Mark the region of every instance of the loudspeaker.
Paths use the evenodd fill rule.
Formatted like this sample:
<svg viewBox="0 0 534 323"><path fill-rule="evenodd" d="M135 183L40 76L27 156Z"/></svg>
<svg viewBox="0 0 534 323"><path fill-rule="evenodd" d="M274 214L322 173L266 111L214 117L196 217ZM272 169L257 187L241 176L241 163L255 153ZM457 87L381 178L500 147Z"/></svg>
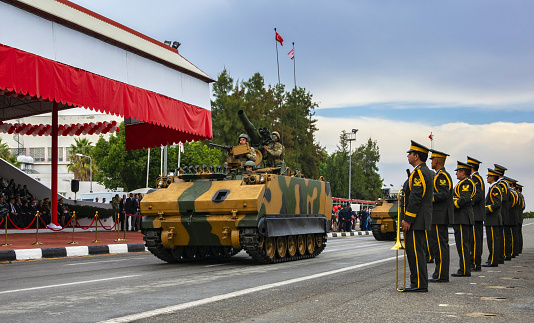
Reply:
<svg viewBox="0 0 534 323"><path fill-rule="evenodd" d="M79 180L75 179L72 179L71 182L71 191L75 193L79 191Z"/></svg>

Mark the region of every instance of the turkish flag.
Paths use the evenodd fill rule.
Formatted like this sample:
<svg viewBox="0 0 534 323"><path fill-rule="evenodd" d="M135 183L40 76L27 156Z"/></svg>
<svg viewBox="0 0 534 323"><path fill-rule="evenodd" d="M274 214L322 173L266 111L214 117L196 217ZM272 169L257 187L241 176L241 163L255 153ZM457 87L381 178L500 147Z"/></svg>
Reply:
<svg viewBox="0 0 534 323"><path fill-rule="evenodd" d="M282 47L283 45L283 41L284 41L283 39L278 32L275 32L276 34L275 38L277 42L278 41L281 45Z"/></svg>

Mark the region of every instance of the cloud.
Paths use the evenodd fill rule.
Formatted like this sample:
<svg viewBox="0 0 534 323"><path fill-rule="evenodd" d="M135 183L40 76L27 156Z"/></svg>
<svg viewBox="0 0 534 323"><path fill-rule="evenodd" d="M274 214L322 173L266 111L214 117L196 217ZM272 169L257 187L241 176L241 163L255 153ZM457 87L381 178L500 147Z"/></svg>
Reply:
<svg viewBox="0 0 534 323"><path fill-rule="evenodd" d="M386 185L393 184L395 188L399 188L406 178L404 170L411 167L407 162L406 153L410 145L410 140L414 140L430 148L431 144L429 137L431 131L434 136L434 148L451 155L447 160L446 167L454 179L454 170L456 166L456 161L465 161L468 155L478 159L482 161L481 174L485 176L487 168L493 168L494 162L509 168L507 175L518 180L525 185L525 195L528 200L534 200L534 190L528 190L534 186L534 175L531 171L531 159L524 157L534 150L534 123L513 123L497 122L489 124L475 125L464 122L447 123L439 126L429 126L423 123L373 118L330 118L317 116L318 126L317 139L330 153L334 152L339 144L339 137L343 129L349 131L354 128L358 129L356 145L363 144L369 137L377 141L381 157L379 165L380 173ZM527 204L527 209L534 209Z"/></svg>

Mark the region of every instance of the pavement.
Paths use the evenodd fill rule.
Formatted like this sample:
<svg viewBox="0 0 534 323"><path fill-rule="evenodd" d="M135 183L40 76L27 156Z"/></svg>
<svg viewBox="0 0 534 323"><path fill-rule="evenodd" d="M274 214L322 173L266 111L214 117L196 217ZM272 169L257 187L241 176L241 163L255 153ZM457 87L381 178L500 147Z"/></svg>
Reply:
<svg viewBox="0 0 534 323"><path fill-rule="evenodd" d="M64 230L58 231L53 231L49 229L40 229L38 233L33 229L20 230L16 229L1 230L0 233L0 261L33 260L33 259L67 257L72 257L105 254L135 252L142 252L146 251L143 239L143 235L139 232L123 232L100 230L89 230L75 229L65 228Z"/></svg>
<svg viewBox="0 0 534 323"><path fill-rule="evenodd" d="M71 228L66 228L60 231L55 231L48 229L40 229L38 233L33 229L20 230L16 229L1 230L0 247L0 261L32 260L46 258L74 257L94 255L135 252L142 252L147 251L143 239L143 235L139 232L122 232L102 230L96 231L94 229L88 230L83 230L77 227L73 232ZM330 232L326 235L330 238L354 236L367 235L372 235L372 231L354 231L350 232Z"/></svg>

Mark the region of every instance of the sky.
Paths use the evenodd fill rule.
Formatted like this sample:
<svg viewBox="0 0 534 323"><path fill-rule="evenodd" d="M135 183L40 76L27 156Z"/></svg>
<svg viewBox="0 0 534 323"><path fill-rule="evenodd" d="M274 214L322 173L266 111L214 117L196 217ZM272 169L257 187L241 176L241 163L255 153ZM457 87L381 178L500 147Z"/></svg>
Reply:
<svg viewBox="0 0 534 323"><path fill-rule="evenodd" d="M156 0L150 1L128 0L75 0L74 2L160 41L168 40L181 42L180 54L215 79L225 67L234 80L246 80L257 72L264 76L266 84L278 83L274 27L284 39L283 46L278 46L278 58L280 62L280 81L288 88L294 87L294 77L298 85L310 92L318 106L315 117L318 121L317 141L331 153L336 150L342 130L357 129L356 146L371 138L378 142L381 156L379 167L385 185L400 188L405 179L408 165L406 155L411 139L449 154L446 165L453 178L456 161L465 161L468 155L482 161L481 175L496 162L509 169L506 175L516 179L525 186L526 210L534 210L534 172L530 171L534 148L534 21L531 17L534 7L534 1L497 0L445 1L439 2L424 0L400 1L396 0L266 1L228 0L206 1ZM286 55L292 47L295 42L295 62ZM428 137L431 133L435 136L432 143Z"/></svg>

